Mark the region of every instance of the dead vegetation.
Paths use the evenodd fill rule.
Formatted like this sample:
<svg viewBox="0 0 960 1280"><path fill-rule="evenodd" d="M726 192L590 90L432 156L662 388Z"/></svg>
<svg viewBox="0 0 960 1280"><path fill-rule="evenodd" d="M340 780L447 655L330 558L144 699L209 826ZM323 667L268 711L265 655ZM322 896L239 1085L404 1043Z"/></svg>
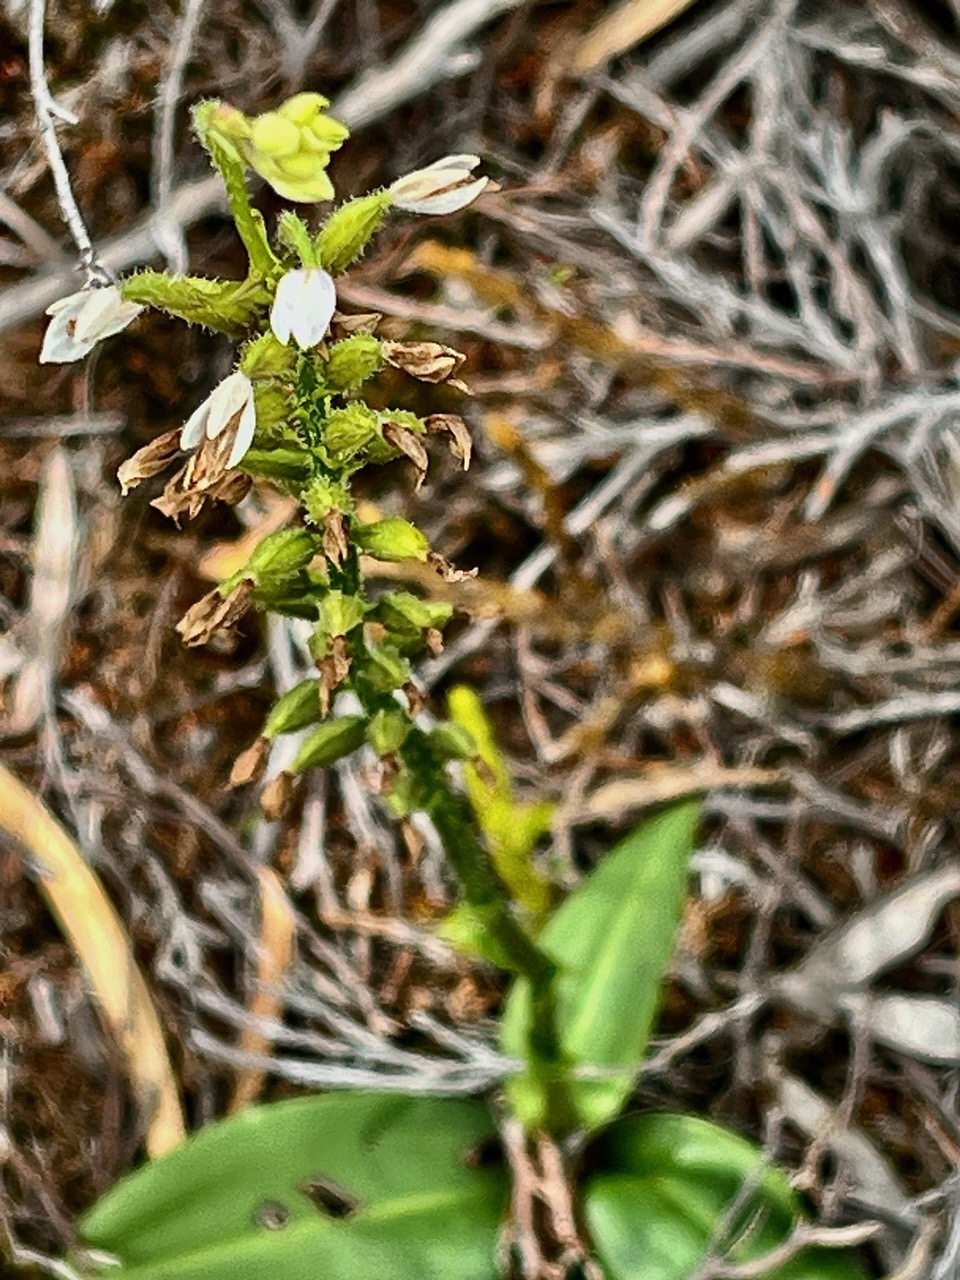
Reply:
<svg viewBox="0 0 960 1280"><path fill-rule="evenodd" d="M46 68L54 100L78 119L57 129L81 216L105 264L118 272L147 261L236 274L236 251L181 105L212 92L256 110L300 85L325 89L356 138L331 167L339 191L362 190L448 151L478 150L503 188L442 228L396 222L351 276L346 303L383 312L388 337L449 341L466 350L475 459L467 477L436 448L427 485L405 497L436 545L480 577L438 587L462 612L447 648L419 673L431 698L459 679L480 688L528 795L563 799L546 866L566 886L652 804L705 790L707 815L673 983L638 1099L706 1112L762 1139L819 1206L824 1229L860 1231L880 1275L947 1280L960 1268L956 812L960 698L960 277L953 229L960 200L960 10L954 1L701 0L657 34L644 31L645 0L616 9L473 0L404 5L366 0L126 6L69 0L46 14ZM59 821L112 900L160 1017L190 1126L292 1087L358 1086L451 1093L492 1088L507 1066L492 1045L498 983L432 935L451 890L431 829L392 827L361 764L312 778L283 822L268 822L226 780L276 692L293 686L309 661L296 626L246 624L233 648L182 649L172 624L233 561L247 530L215 510L179 533L150 508L150 483L121 503L115 468L134 448L175 427L230 364L226 345L152 317L85 366L37 367L41 310L79 281L34 120L26 39L33 5L8 0L0 26L0 394L0 606L6 766ZM52 1269L78 1211L132 1162L146 1133L135 1059L97 1020L78 968L4 802L0 854L0 1212L9 1253ZM259 490L242 508L248 528L274 528L277 501ZM461 409L443 389L428 388L423 411ZM394 489L366 495L391 514Z"/></svg>

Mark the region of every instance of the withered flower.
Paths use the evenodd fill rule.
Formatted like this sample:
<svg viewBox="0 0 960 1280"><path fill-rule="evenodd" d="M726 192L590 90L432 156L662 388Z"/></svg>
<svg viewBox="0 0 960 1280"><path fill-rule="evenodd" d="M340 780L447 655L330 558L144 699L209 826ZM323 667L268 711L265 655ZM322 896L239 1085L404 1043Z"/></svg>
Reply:
<svg viewBox="0 0 960 1280"><path fill-rule="evenodd" d="M464 354L444 344L429 342L411 342L383 341L382 354L387 363L418 379L432 383L438 383L449 380L459 370L466 358ZM451 384L466 390L465 385L455 381Z"/></svg>
<svg viewBox="0 0 960 1280"><path fill-rule="evenodd" d="M385 440L402 453L411 461L416 472L416 489L420 490L428 472L429 459L426 449L417 433L395 422L387 422L383 427L382 433Z"/></svg>
<svg viewBox="0 0 960 1280"><path fill-rule="evenodd" d="M431 567L448 583L457 583L477 577L479 569L475 568L469 570L460 570L455 568L448 559L438 552L430 551L426 558Z"/></svg>
<svg viewBox="0 0 960 1280"><path fill-rule="evenodd" d="M144 480L153 476L165 469L180 451L180 430L174 430L162 434L150 442L121 464L117 472L117 476L124 496Z"/></svg>
<svg viewBox="0 0 960 1280"><path fill-rule="evenodd" d="M190 608L177 624L176 628L184 644L191 647L207 643L218 632L234 626L246 612L251 602L255 584L251 579L244 578L224 597L218 588L210 592Z"/></svg>
<svg viewBox="0 0 960 1280"><path fill-rule="evenodd" d="M228 785L232 788L238 788L258 780L262 775L266 766L269 749L269 739L261 735L256 738L252 744L237 757L232 768Z"/></svg>
<svg viewBox="0 0 960 1280"><path fill-rule="evenodd" d="M466 424L462 418L454 414L441 413L430 415L424 421L429 432L448 435L451 452L461 464L464 471L469 470L472 454L472 440Z"/></svg>

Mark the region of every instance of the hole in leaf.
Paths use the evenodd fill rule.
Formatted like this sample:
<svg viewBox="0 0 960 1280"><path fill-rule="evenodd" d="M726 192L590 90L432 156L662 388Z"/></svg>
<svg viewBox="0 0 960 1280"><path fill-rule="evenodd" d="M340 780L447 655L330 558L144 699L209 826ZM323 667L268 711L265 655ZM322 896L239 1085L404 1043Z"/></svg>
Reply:
<svg viewBox="0 0 960 1280"><path fill-rule="evenodd" d="M462 1157L462 1162L466 1167L474 1169L484 1169L502 1166L503 1158L502 1148L498 1138L494 1135L490 1135L466 1150Z"/></svg>
<svg viewBox="0 0 960 1280"><path fill-rule="evenodd" d="M302 1192L320 1212L337 1219L348 1217L357 1211L360 1206L359 1200L351 1195L331 1180L318 1175L307 1180L301 1187Z"/></svg>
<svg viewBox="0 0 960 1280"><path fill-rule="evenodd" d="M286 1206L277 1201L265 1201L256 1211L255 1220L258 1226L271 1230L282 1230L287 1226L290 1220L290 1213Z"/></svg>

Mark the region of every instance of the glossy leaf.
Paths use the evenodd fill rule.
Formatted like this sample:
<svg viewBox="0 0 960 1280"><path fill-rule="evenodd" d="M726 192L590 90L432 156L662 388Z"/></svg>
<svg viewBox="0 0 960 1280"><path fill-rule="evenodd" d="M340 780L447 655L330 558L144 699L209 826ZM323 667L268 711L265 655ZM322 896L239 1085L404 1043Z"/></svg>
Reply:
<svg viewBox="0 0 960 1280"><path fill-rule="evenodd" d="M765 1166L762 1152L755 1145L711 1122L685 1115L656 1115L627 1119L616 1124L594 1145L591 1162L604 1170L587 1178L583 1191L585 1218L595 1251L609 1280L685 1280L699 1269L713 1242L734 1263L762 1257L788 1238L801 1208L783 1172ZM811 1248L765 1275L770 1280L865 1280L865 1273L847 1253Z"/></svg>
<svg viewBox="0 0 960 1280"><path fill-rule="evenodd" d="M507 1195L501 1173L472 1167L469 1154L493 1129L489 1112L481 1103L344 1092L253 1108L202 1131L187 1144L128 1177L102 1199L80 1222L83 1243L118 1256L122 1265L108 1274L118 1280L363 1280L388 1273L393 1280L495 1280L495 1245Z"/></svg>
<svg viewBox="0 0 960 1280"><path fill-rule="evenodd" d="M628 1096L645 1051L657 1007L663 975L672 953L684 896L698 810L690 803L669 809L627 837L603 859L596 870L563 903L538 936L542 948L557 962L556 997L557 1021L562 1052L571 1071L582 1070L583 1077L569 1076L567 1092L577 1123L594 1129L617 1114ZM530 1060L531 1001L529 984L520 979L509 993L502 1029L502 1047L510 1056ZM528 1069L508 1082L508 1099L516 1114L529 1129L548 1124L546 1092L536 1070Z"/></svg>

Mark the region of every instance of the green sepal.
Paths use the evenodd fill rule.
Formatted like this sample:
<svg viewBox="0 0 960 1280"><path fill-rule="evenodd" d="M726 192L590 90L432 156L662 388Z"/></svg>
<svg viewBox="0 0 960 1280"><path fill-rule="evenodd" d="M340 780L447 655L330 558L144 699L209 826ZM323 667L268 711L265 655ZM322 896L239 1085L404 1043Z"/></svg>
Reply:
<svg viewBox="0 0 960 1280"><path fill-rule="evenodd" d="M392 198L387 191L370 194L350 200L334 211L316 237L315 248L320 264L331 273L343 272L362 253L382 222L383 216L392 203Z"/></svg>
<svg viewBox="0 0 960 1280"><path fill-rule="evenodd" d="M370 721L367 730L367 740L379 756L393 754L399 750L413 727L408 714L400 706L389 708L381 708Z"/></svg>
<svg viewBox="0 0 960 1280"><path fill-rule="evenodd" d="M301 495L301 499L309 519L316 525L322 525L327 515L333 511L348 513L353 508L349 491L344 483L332 480L326 476L318 475L313 477Z"/></svg>
<svg viewBox="0 0 960 1280"><path fill-rule="evenodd" d="M277 227L277 238L280 244L297 255L302 266L308 269L319 265L313 239L303 219L291 210L284 210L279 217Z"/></svg>
<svg viewBox="0 0 960 1280"><path fill-rule="evenodd" d="M325 368L325 378L331 389L343 392L355 392L383 367L382 343L373 334L360 332L351 335L334 344L330 349Z"/></svg>
<svg viewBox="0 0 960 1280"><path fill-rule="evenodd" d="M264 725L263 736L271 739L281 734L292 732L318 722L322 719L319 697L319 681L311 677L301 682L281 697L271 710Z"/></svg>
<svg viewBox="0 0 960 1280"><path fill-rule="evenodd" d="M284 582L292 575L305 568L319 552L318 536L305 528L285 528L270 534L257 545L243 571L243 576L252 577L258 588Z"/></svg>
<svg viewBox="0 0 960 1280"><path fill-rule="evenodd" d="M304 743L295 757L290 771L298 773L310 768L326 768L359 748L365 741L367 717L360 715L349 715L334 718L322 724Z"/></svg>
<svg viewBox="0 0 960 1280"><path fill-rule="evenodd" d="M272 380L268 382L258 382L254 384L254 400L258 435L264 443L282 445L292 437L288 424L290 419L292 406L291 395L278 381Z"/></svg>
<svg viewBox="0 0 960 1280"><path fill-rule="evenodd" d="M126 278L119 287L125 300L158 309L189 323L202 325L212 330L232 336L241 336L257 323L258 311L269 303L270 294L259 281L249 279L241 282L222 281L193 276L174 276L164 272L145 269Z"/></svg>
<svg viewBox="0 0 960 1280"><path fill-rule="evenodd" d="M344 636L363 622L367 607L361 597L346 594L339 590L329 590L320 604L320 628L329 637Z"/></svg>
<svg viewBox="0 0 960 1280"><path fill-rule="evenodd" d="M368 647L363 662L363 678L372 690L378 693L390 693L408 683L411 678L411 671L409 663L394 646L386 644Z"/></svg>
<svg viewBox="0 0 960 1280"><path fill-rule="evenodd" d="M247 450L240 464L240 469L252 475L261 476L279 481L294 483L304 483L308 479L311 468L311 460L309 454L299 449L290 448L258 449Z"/></svg>
<svg viewBox="0 0 960 1280"><path fill-rule="evenodd" d="M391 517L365 525L358 525L354 530L354 540L361 551L383 561L425 561L429 550L429 542L424 534L414 525L400 517Z"/></svg>
<svg viewBox="0 0 960 1280"><path fill-rule="evenodd" d="M263 379L291 374L296 369L297 355L294 349L279 342L270 329L246 344L241 351L238 368L252 379Z"/></svg>
<svg viewBox="0 0 960 1280"><path fill-rule="evenodd" d="M443 629L449 621L454 609L448 602L424 600L408 592L390 592L384 594L378 602L375 611L377 619L390 631L406 636L411 632L418 633L427 628Z"/></svg>
<svg viewBox="0 0 960 1280"><path fill-rule="evenodd" d="M378 415L364 404L355 403L331 411L327 416L323 428L323 442L329 453L339 461L347 459L359 451L378 434Z"/></svg>

